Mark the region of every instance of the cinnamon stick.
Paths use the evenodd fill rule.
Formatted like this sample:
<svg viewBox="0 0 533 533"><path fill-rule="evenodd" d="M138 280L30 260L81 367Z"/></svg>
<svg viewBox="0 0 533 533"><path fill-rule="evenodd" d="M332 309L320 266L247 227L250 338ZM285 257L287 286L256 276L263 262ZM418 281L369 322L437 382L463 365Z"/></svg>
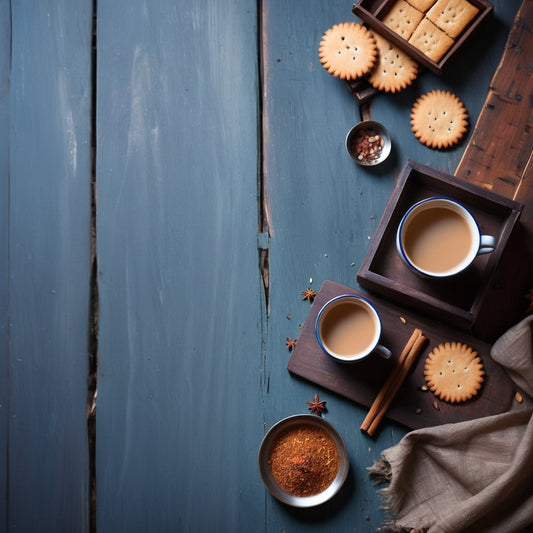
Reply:
<svg viewBox="0 0 533 533"><path fill-rule="evenodd" d="M403 349L397 362L385 383L379 392L361 426L361 430L366 432L368 435L373 436L392 401L406 377L409 371L416 360L426 339L421 330L416 328Z"/></svg>
<svg viewBox="0 0 533 533"><path fill-rule="evenodd" d="M407 342L387 380L380 390L361 426L361 430L367 431L374 418L378 412L392 383L396 378L407 356L411 350L416 340L422 333L421 329L416 328Z"/></svg>

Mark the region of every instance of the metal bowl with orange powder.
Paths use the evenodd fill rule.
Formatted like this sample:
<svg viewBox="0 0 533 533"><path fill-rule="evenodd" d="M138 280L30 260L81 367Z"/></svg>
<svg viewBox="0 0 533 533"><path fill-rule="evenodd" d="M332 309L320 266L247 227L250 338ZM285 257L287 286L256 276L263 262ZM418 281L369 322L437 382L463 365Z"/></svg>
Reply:
<svg viewBox="0 0 533 533"><path fill-rule="evenodd" d="M258 457L259 470L264 483L271 494L279 500L294 507L311 507L324 503L336 495L345 482L349 468L349 457L342 437L330 423L315 415L309 414L289 416L278 422L267 432L261 444Z"/></svg>

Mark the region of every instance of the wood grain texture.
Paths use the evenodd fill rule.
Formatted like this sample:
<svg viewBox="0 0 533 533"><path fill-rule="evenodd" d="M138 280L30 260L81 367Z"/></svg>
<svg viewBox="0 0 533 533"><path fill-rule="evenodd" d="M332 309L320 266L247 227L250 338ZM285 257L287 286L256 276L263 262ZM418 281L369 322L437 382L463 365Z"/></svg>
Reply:
<svg viewBox="0 0 533 533"><path fill-rule="evenodd" d="M8 455L9 445L7 436L9 424L9 357L8 353L9 341L9 306L8 302L9 288L9 256L8 252L9 234L9 83L0 83L0 90L0 530L8 531L8 466ZM0 80L10 80L10 68L11 16L9 3L5 2L0 4Z"/></svg>
<svg viewBox="0 0 533 533"><path fill-rule="evenodd" d="M257 452L263 434L262 401L264 356L262 349L262 284L258 268L257 135L258 56L256 2L164 2L107 0L98 2L98 162L98 244L100 315L97 423L97 452L98 532L159 531L261 531L264 521L264 490L257 469Z"/></svg>
<svg viewBox="0 0 533 533"><path fill-rule="evenodd" d="M514 20L503 54L493 77L480 115L473 134L455 171L457 176L525 205L517 229L513 234L487 294L485 312L479 316L484 326L481 335L490 336L499 331L500 324L512 324L524 317L528 303L525 296L533 285L533 135L531 131L533 124L533 79L531 65L533 54L533 2L524 0Z"/></svg>
<svg viewBox="0 0 533 533"><path fill-rule="evenodd" d="M526 205L521 220L530 238L533 238L533 79L531 64L533 53L533 2L525 1L517 14L506 45L505 51L493 78L473 135L456 170L456 175Z"/></svg>
<svg viewBox="0 0 533 533"><path fill-rule="evenodd" d="M87 366L90 254L90 104L92 7L87 1L66 1L10 2L11 41L10 72L1 85L8 84L9 112L6 117L9 129L9 146L8 188L6 192L4 168L2 174L2 206L8 201L8 242L1 252L8 260L8 277L7 306L9 341L7 350L9 365L8 432L1 435L8 442L7 511L1 517L3 531L82 531L88 528L88 449L86 424ZM5 227L2 223L2 244L5 244ZM5 16L5 1L1 8Z"/></svg>

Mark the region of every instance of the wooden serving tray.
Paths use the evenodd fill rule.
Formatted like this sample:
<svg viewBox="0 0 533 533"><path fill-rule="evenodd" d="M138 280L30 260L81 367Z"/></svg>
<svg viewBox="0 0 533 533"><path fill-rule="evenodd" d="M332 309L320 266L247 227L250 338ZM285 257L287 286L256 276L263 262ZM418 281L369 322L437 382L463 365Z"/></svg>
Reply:
<svg viewBox="0 0 533 533"><path fill-rule="evenodd" d="M413 331L417 327L421 329L428 340L415 365L395 397L388 412L387 417L412 429L471 419L507 411L513 400L514 386L504 370L490 356L490 345L473 337L467 333L458 331L439 322L421 317L378 298L360 292L332 281L325 281L316 297L301 331L288 363L288 369L292 374L302 377L365 406L370 407ZM381 343L392 351L392 359L386 360L376 356L355 364L345 364L334 361L322 351L315 337L315 320L320 309L328 300L340 294L362 294L374 304L382 320L382 334ZM484 384L478 395L471 400L461 404L450 404L437 399L432 392L419 390L425 383L423 372L426 357L435 346L445 341L459 341L467 344L477 351L483 362L486 374ZM353 423L363 423L362 419Z"/></svg>
<svg viewBox="0 0 533 533"><path fill-rule="evenodd" d="M408 54L416 61L438 75L440 75L450 60L458 51L463 49L466 41L469 39L473 32L477 30L482 22L493 10L493 6L485 0L469 0L470 3L480 10L475 17L463 31L455 40L455 43L438 62L432 60L419 50L385 25L381 20L388 12L396 0L360 0L353 7L352 11L356 15L372 29L376 31L391 42L395 44Z"/></svg>
<svg viewBox="0 0 533 533"><path fill-rule="evenodd" d="M397 181L383 215L373 236L367 253L356 277L361 287L381 295L404 306L412 307L462 329L471 330L480 312L491 277L495 271L522 210L522 205L477 186L421 164L408 160ZM428 279L415 274L402 260L396 250L396 232L403 215L411 205L422 199L438 195L449 196L463 203L472 213L479 223L482 233L493 235L498 239L496 250L489 254L477 257L467 271L448 279Z"/></svg>

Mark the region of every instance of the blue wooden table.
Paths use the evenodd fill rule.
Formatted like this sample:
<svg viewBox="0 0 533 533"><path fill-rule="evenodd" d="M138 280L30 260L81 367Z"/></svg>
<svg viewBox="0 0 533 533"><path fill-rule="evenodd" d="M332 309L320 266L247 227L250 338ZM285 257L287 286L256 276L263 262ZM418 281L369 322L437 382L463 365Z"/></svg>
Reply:
<svg viewBox="0 0 533 533"><path fill-rule="evenodd" d="M0 437L0 531L30 532L374 531L383 521L380 502L365 472L382 450L399 441L407 428L387 422L375 441L362 435L358 429L367 409L288 373L287 337L296 338L310 308L300 292L330 279L356 288L356 274L398 174L408 158L453 174L466 143L444 152L420 145L409 129L410 107L418 95L435 88L450 90L464 100L473 126L479 114L521 1L493 0L494 16L441 78L425 71L412 87L396 95L377 95L372 102L372 117L386 125L394 142L391 159L381 167L367 170L355 165L344 149L345 134L360 119L358 105L343 82L330 76L319 63L318 46L324 30L339 22L356 20L350 2L338 0L202 0L93 0L0 1ZM308 411L306 402L316 394L328 402L325 418L339 430L347 444L351 467L346 485L334 501L306 512L285 506L266 493L257 469L257 451L267 429L283 417Z"/></svg>

